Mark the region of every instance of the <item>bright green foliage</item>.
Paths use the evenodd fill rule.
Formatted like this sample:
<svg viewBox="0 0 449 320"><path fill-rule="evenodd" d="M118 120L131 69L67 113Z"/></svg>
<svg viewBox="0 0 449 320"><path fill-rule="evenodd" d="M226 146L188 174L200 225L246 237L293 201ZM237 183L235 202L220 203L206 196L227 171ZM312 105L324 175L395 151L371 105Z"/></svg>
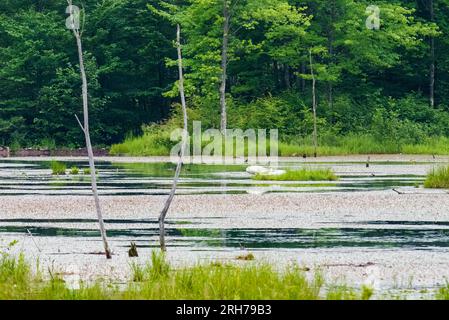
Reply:
<svg viewBox="0 0 449 320"><path fill-rule="evenodd" d="M73 115L82 113L81 90L76 43L70 31L65 28L67 2L52 0L35 2L30 0L19 1L2 1L0 11L0 145L41 146L43 141L51 141L52 145L75 147L83 144L83 135ZM171 39L173 30L163 19L146 10L146 0L123 1L107 0L85 2L86 19L83 41L85 53L85 61L89 84L91 131L93 143L99 145L121 140L128 131L140 132L140 126L143 122L158 121L169 113L169 102L161 96L175 77L164 68L164 60L172 54Z"/></svg>
<svg viewBox="0 0 449 320"><path fill-rule="evenodd" d="M402 0L375 2L380 9L380 30L366 29L367 8L373 2L366 0L227 0L232 14L227 79L228 123L230 128L278 128L282 142L308 149L312 129L310 68L308 53L312 52L317 88L318 133L321 146L330 153L364 150L376 152L443 151L433 145L449 136L449 6L448 0L434 0L435 18L430 22L428 1ZM143 134L142 127L164 123L182 123L178 110L176 52L173 44L176 22L181 25L186 88L190 120L201 120L204 128L218 127L220 117L218 87L220 82L224 0L170 0L149 2L144 0L92 0L85 4L86 21L83 39L89 85L92 139L95 145L118 143L124 138ZM65 2L53 0L34 2L30 0L5 1L0 4L0 145L7 145L14 149L25 146L55 147L64 146L75 147L83 144L83 135L74 118L74 114L81 114L80 83L77 64L77 53L73 37L65 27ZM160 130L154 130L135 142L130 138L122 145L113 147L114 154L167 155L165 139L167 126ZM430 37L435 40L436 79L435 88L435 107L429 107ZM355 142L354 146L345 146L346 142ZM361 143L353 139L362 135Z"/></svg>
<svg viewBox="0 0 449 320"><path fill-rule="evenodd" d="M86 175L90 175L91 173L91 171L89 167L87 167L83 169L83 174ZM96 174L100 173L99 172L98 169L96 169Z"/></svg>
<svg viewBox="0 0 449 320"><path fill-rule="evenodd" d="M109 283L99 282L92 284L81 283L79 289L69 289L55 270L50 273L50 280L43 280L49 277L40 275L35 275L22 256L17 259L5 253L0 259L0 299L53 300L151 299L163 300L167 299L184 300L193 300L206 299L221 300L246 299L250 300L263 299L313 300L320 299L358 299L371 297L345 286L332 285L326 288L323 278L318 272L314 277L308 277L300 267L290 267L282 271L277 271L272 267L266 264L255 264L249 261L247 265L239 266L228 264L213 263L173 269L166 261L164 257L160 254L153 253L151 263L144 267L133 265L132 279L126 286Z"/></svg>
<svg viewBox="0 0 449 320"><path fill-rule="evenodd" d="M70 168L70 174L73 175L78 175L79 173L79 168L78 168L75 166L74 166Z"/></svg>
<svg viewBox="0 0 449 320"><path fill-rule="evenodd" d="M298 170L287 170L284 174L276 175L257 174L252 178L256 180L273 181L334 181L339 179L331 169L321 169L303 168Z"/></svg>
<svg viewBox="0 0 449 320"><path fill-rule="evenodd" d="M149 155L156 156L160 156L169 155L171 147L176 143L170 141L170 131L167 127L153 126L144 127L144 133L142 136L135 138L132 136L126 138L124 142L120 144L116 144L111 147L110 152L113 155L122 155L145 156Z"/></svg>
<svg viewBox="0 0 449 320"><path fill-rule="evenodd" d="M446 286L445 286L441 288L440 289L437 294L436 297L438 300L449 300L449 283L447 283Z"/></svg>
<svg viewBox="0 0 449 320"><path fill-rule="evenodd" d="M428 174L426 179L424 183L425 188L442 188L449 189L449 167L445 166L447 167L441 167L434 169Z"/></svg>
<svg viewBox="0 0 449 320"><path fill-rule="evenodd" d="M51 161L50 166L53 175L65 175L66 173L67 168L65 164L57 161Z"/></svg>

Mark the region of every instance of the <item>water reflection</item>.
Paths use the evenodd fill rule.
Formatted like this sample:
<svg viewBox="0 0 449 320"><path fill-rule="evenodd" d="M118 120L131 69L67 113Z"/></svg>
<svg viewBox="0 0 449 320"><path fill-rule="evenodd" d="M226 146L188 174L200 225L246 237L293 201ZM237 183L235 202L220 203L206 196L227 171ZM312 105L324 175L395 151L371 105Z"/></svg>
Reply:
<svg viewBox="0 0 449 320"><path fill-rule="evenodd" d="M371 190L385 190L400 187L413 187L422 183L424 176L414 175L380 175L370 176L353 174L349 175L341 175L341 179L336 182L304 182L254 181L245 171L246 166L236 165L205 165L189 164L183 168L177 194L225 194L299 192L323 192ZM0 164L0 195L63 195L67 194L76 195L90 195L90 179L88 175L69 175L56 177L51 175L48 161L32 162L6 161L2 160ZM99 162L97 166L99 171L98 179L100 194L105 196L112 195L166 195L169 191L175 166L170 163L119 163ZM66 162L67 168L74 166L79 167L81 174L88 164L83 162ZM283 164L284 168L293 166L290 164Z"/></svg>
<svg viewBox="0 0 449 320"><path fill-rule="evenodd" d="M404 228L391 229L353 228L331 228L309 229L287 228L280 229L272 228L249 228L235 229L194 228L180 227L182 225L189 225L191 221L169 221L169 227L167 231L171 246L199 248L236 248L259 249L288 248L294 249L319 248L391 248L430 249L445 248L449 247L449 229L441 228L410 229ZM100 234L95 228L95 220L22 220L0 220L0 234L9 234L26 235L29 231L36 237L55 237L90 238L94 241L99 241ZM108 220L108 235L113 241L122 242L124 246L128 245L130 240L135 241L140 247L151 246L157 246L158 229L156 221L148 220ZM82 227L76 228L49 225L56 222L67 223L88 223ZM437 225L448 226L449 222ZM120 224L119 228L113 226Z"/></svg>

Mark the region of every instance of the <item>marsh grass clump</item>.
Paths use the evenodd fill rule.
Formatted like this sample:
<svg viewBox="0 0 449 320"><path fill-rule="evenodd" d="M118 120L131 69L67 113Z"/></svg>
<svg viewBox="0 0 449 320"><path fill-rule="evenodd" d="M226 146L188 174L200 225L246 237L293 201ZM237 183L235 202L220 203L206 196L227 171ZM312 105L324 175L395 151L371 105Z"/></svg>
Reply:
<svg viewBox="0 0 449 320"><path fill-rule="evenodd" d="M446 283L446 286L443 287L439 289L436 295L436 299L441 300L449 300L449 283Z"/></svg>
<svg viewBox="0 0 449 320"><path fill-rule="evenodd" d="M281 271L266 263L250 264L242 266L223 263L200 264L174 268L166 260L164 254L157 252L153 252L150 262L145 265L131 264L131 275L130 280L125 286L101 280L91 284L80 282L77 289L69 288L59 272L50 272L50 277L41 275L35 275L23 255L16 257L9 255L2 255L0 262L0 299L71 300L93 300L118 299L197 300L207 299L218 300L231 300L246 299L250 300L273 299L305 300L326 299L357 299L368 298L372 295L367 293L363 290L354 290L346 286L325 286L324 278L318 273L311 277L307 277L301 267L291 266Z"/></svg>
<svg viewBox="0 0 449 320"><path fill-rule="evenodd" d="M111 145L110 155L122 155L145 156L151 155L152 156L160 156L169 155L171 149L175 144L170 138L171 133L174 128L169 124L164 124L160 125L153 125L145 126L142 128L144 132L142 136L138 137L128 136L123 143Z"/></svg>
<svg viewBox="0 0 449 320"><path fill-rule="evenodd" d="M426 179L424 183L424 187L427 188L440 188L449 189L449 166L445 166L447 167L440 167L429 172Z"/></svg>
<svg viewBox="0 0 449 320"><path fill-rule="evenodd" d="M90 175L91 173L91 171L89 167L87 167L83 169L83 174L86 175ZM99 172L97 168L95 171L95 173L98 175Z"/></svg>
<svg viewBox="0 0 449 320"><path fill-rule="evenodd" d="M79 173L79 168L78 168L75 166L74 166L70 168L70 174L73 175L78 175Z"/></svg>
<svg viewBox="0 0 449 320"><path fill-rule="evenodd" d="M57 161L51 161L50 166L53 175L65 175L66 173L67 168L65 164Z"/></svg>
<svg viewBox="0 0 449 320"><path fill-rule="evenodd" d="M142 282L167 277L170 271L170 266L166 260L164 254L153 251L151 258L151 262L146 264L145 266L140 265L136 263L131 264L132 278L134 282Z"/></svg>
<svg viewBox="0 0 449 320"><path fill-rule="evenodd" d="M148 266L144 269L138 268L139 273L134 275L134 279L143 279L143 281L131 284L124 293L125 299L185 299L189 300L208 299L228 299L232 300L245 299L320 299L323 282L321 277L317 276L312 280L308 280L302 271L296 268L290 268L283 272L277 272L269 265L265 264L245 266L238 266L230 264L215 264L199 265L186 268L172 269L161 277L155 270L160 269Z"/></svg>
<svg viewBox="0 0 449 320"><path fill-rule="evenodd" d="M289 170L284 173L280 175L276 175L256 174L253 178L254 180L269 181L335 181L339 179L331 169L319 169L303 168L298 170Z"/></svg>
<svg viewBox="0 0 449 320"><path fill-rule="evenodd" d="M18 286L25 284L29 277L30 273L30 269L29 265L25 261L24 255L19 255L18 259L6 254L3 254L0 260L0 283L5 284L10 284Z"/></svg>

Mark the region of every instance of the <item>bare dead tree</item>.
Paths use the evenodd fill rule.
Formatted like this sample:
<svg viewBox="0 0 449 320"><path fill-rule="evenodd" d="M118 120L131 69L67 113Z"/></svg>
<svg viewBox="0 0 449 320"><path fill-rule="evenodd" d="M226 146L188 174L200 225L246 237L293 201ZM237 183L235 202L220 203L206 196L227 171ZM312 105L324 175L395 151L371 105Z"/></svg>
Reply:
<svg viewBox="0 0 449 320"><path fill-rule="evenodd" d="M108 244L106 232L101 208L97 189L96 172L94 158L90 136L89 125L88 87L84 61L84 56L81 37L83 36L79 26L79 15L78 8L72 5L72 1L68 0L68 6L67 11L70 15L71 24L67 26L70 26L76 39L79 60L80 74L82 82L82 92L84 124L82 124L76 114L75 116L85 136L86 146L88 154L92 188L100 231L104 247L106 258L111 260L111 252Z"/></svg>
<svg viewBox="0 0 449 320"><path fill-rule="evenodd" d="M223 29L222 50L221 57L221 82L219 91L220 95L221 121L220 128L223 135L226 135L227 123L227 116L226 93L227 70L228 58L229 35L230 31L230 20L231 16L230 11L228 0L223 0L223 16L224 20Z"/></svg>
<svg viewBox="0 0 449 320"><path fill-rule="evenodd" d="M177 165L170 193L160 214L159 220L160 238L160 245L162 251L166 251L165 234L165 219L168 211L174 198L180 174L186 149L188 137L188 121L187 108L184 89L183 62L182 58L181 35L181 29L179 24L177 24L177 39L176 43L178 58L179 82L178 86L181 100L182 111L183 113L184 127L182 141L181 151L180 151Z"/></svg>
<svg viewBox="0 0 449 320"><path fill-rule="evenodd" d="M430 62L429 83L429 102L431 107L435 107L435 72L436 74L435 65L435 37L431 35L430 40L430 56L431 64ZM431 0L429 2L429 7L430 21L433 22L435 21L435 17L434 2L435 1Z"/></svg>
<svg viewBox="0 0 449 320"><path fill-rule="evenodd" d="M312 81L312 96L313 116L313 121L314 125L313 132L314 155L314 157L317 157L317 143L318 145L317 138L317 127L316 106L317 108L316 99L316 80L313 67L312 54L312 50L309 50L310 69L311 73Z"/></svg>
<svg viewBox="0 0 449 320"><path fill-rule="evenodd" d="M334 63L334 45L335 37L334 22L336 18L335 16L336 14L336 5L335 0L331 0L331 2L329 6L330 14L330 21L328 27L327 33L328 46L329 61L330 63ZM329 107L333 112L334 98L334 87L332 81L329 81L328 86L328 99ZM333 116L332 114L331 122L333 122Z"/></svg>

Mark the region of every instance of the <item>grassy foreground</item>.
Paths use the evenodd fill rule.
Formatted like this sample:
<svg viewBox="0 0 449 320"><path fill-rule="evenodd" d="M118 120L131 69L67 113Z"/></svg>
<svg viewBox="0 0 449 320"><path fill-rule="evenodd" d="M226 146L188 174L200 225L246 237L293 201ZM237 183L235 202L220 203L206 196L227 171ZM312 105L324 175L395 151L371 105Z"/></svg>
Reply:
<svg viewBox="0 0 449 320"><path fill-rule="evenodd" d="M331 169L315 169L303 168L298 170L287 170L284 174L278 175L274 175L256 174L253 178L254 180L269 181L335 181L339 179Z"/></svg>
<svg viewBox="0 0 449 320"><path fill-rule="evenodd" d="M429 172L426 179L424 183L424 187L427 188L436 188L449 189L449 166L445 167L440 167Z"/></svg>
<svg viewBox="0 0 449 320"><path fill-rule="evenodd" d="M186 299L229 299L233 300L246 299L290 299L294 300L313 299L370 299L373 290L365 287L356 291L345 286L329 286L325 288L323 279L318 273L310 279L300 267L291 267L281 272L277 272L270 265L249 263L245 265L224 265L217 263L178 269L174 269L167 263L162 255L153 253L150 263L145 266L132 265L133 273L129 282L121 286L112 283L102 282L91 284L80 283L80 287L76 289L69 288L56 271L47 276L41 272L33 273L30 266L22 255L17 258L3 254L0 263L0 300L28 299L39 300L76 300L87 299L91 300L118 299L173 299L177 300Z"/></svg>

